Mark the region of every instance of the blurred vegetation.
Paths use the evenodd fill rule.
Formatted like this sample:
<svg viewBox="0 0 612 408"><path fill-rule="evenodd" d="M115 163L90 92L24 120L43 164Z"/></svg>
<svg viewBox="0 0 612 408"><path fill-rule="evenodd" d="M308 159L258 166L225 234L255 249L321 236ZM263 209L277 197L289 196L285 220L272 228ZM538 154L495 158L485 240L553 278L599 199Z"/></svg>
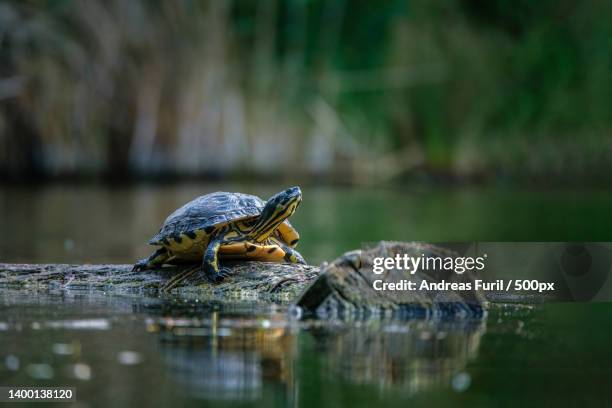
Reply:
<svg viewBox="0 0 612 408"><path fill-rule="evenodd" d="M117 180L132 176L282 175L288 177L319 175L365 183L418 177L493 181L508 180L566 183L608 182L612 173L611 105L612 93L612 3L603 1L415 0L411 1L323 0L107 1L12 1L0 2L0 177L6 181L63 176L102 176Z"/></svg>

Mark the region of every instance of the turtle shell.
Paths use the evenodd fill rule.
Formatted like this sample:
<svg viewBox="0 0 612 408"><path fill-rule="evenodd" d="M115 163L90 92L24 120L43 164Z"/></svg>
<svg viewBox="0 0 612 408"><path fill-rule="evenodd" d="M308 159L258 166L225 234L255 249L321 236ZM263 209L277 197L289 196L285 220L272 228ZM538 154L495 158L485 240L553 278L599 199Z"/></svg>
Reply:
<svg viewBox="0 0 612 408"><path fill-rule="evenodd" d="M257 196L239 193L221 192L215 192L197 198L181 207L168 216L160 230L148 243L154 245L159 245L163 239L193 232L248 218L259 216L265 205L264 201Z"/></svg>

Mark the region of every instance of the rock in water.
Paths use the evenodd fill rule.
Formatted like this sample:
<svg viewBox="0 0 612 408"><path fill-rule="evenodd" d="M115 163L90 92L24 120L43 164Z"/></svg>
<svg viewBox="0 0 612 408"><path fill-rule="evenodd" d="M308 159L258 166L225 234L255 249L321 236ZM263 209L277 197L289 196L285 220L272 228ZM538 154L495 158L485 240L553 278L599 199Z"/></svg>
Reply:
<svg viewBox="0 0 612 408"><path fill-rule="evenodd" d="M424 262L412 273L405 265L414 265L403 263L408 258L427 260L432 265L451 264L460 257L458 253L441 247L421 243L389 242L384 241L370 248L348 252L327 265L323 265L319 276L300 297L297 303L306 313L313 313L322 318L329 318L337 315L379 313L391 312L408 317L437 318L480 318L485 315L486 299L483 293L474 289L475 273L468 270L458 273L456 266L450 269L425 267ZM376 275L373 271L375 263L380 269L381 259L392 259L382 273Z"/></svg>

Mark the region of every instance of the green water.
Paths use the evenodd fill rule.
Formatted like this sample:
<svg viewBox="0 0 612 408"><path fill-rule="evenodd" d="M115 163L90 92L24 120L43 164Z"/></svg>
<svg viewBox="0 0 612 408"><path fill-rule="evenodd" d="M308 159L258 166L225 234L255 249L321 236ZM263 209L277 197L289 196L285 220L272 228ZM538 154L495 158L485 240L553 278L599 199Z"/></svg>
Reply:
<svg viewBox="0 0 612 408"><path fill-rule="evenodd" d="M612 241L612 193L601 191L523 191L462 189L410 190L303 187L304 202L291 220L303 236L299 248L309 262L315 264L333 258L344 251L360 247L364 243L386 239L411 241L418 240L433 242L462 241ZM75 187L56 186L34 189L0 188L0 225L6 233L0 234L0 259L12 262L95 262L132 263L134 259L148 255L152 249L145 244L170 212L197 196L218 190L241 191L267 197L286 186L204 185L191 184L176 186L146 186L125 188Z"/></svg>
<svg viewBox="0 0 612 408"><path fill-rule="evenodd" d="M80 406L133 406L137 404L189 406L371 406L382 403L386 406L608 405L612 392L607 384L612 370L610 304L566 304L494 306L484 321L399 321L394 319L350 322L297 321L284 307L206 304L202 302L114 295L97 292L66 290L40 292L0 289L0 386L75 386ZM597 192L563 192L451 191L323 189L304 186L304 202L292 220L303 236L299 249L314 264L367 242L383 239L442 241L473 240L611 240L608 209L612 207L612 194ZM186 185L177 187L145 187L118 189L63 187L0 190L0 262L105 262L128 263L150 251L144 243L170 211L193 197L223 187ZM224 186L267 196L275 191L271 186Z"/></svg>

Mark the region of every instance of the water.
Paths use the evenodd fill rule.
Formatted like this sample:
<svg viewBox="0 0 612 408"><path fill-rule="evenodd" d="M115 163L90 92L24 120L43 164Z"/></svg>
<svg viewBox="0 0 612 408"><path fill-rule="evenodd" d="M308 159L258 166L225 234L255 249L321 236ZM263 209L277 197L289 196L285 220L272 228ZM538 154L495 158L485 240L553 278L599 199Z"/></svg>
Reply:
<svg viewBox="0 0 612 408"><path fill-rule="evenodd" d="M68 290L44 292L0 289L0 385L29 386L76 386L79 406L195 405L227 406L319 406L419 406L564 405L603 405L612 395L607 384L612 366L610 304L501 305L493 307L485 320L452 322L383 320L340 322L297 321L281 306L206 304L192 300L147 298ZM369 191L304 188L304 202L292 220L303 236L300 249L313 264L377 239L426 240L610 240L608 216L612 195L604 193L465 191ZM123 189L48 187L34 190L0 189L0 262L107 262L128 263L150 251L144 243L170 211L198 194L221 189L217 186L186 185L175 187L143 187ZM226 186L266 196L277 190L269 186Z"/></svg>
<svg viewBox="0 0 612 408"><path fill-rule="evenodd" d="M302 235L299 249L310 263L316 264L334 258L342 252L360 247L363 243L381 240L420 240L432 242L461 241L612 241L612 219L608 216L612 203L612 193L603 192L478 190L465 189L410 190L303 187L304 201L291 219ZM37 188L0 188L0 228L8 233L0 234L0 259L8 262L129 263L152 252L146 243L170 212L197 196L218 190L241 191L267 197L286 186L218 185L187 184L176 186L145 186L124 188L78 187L55 186Z"/></svg>

